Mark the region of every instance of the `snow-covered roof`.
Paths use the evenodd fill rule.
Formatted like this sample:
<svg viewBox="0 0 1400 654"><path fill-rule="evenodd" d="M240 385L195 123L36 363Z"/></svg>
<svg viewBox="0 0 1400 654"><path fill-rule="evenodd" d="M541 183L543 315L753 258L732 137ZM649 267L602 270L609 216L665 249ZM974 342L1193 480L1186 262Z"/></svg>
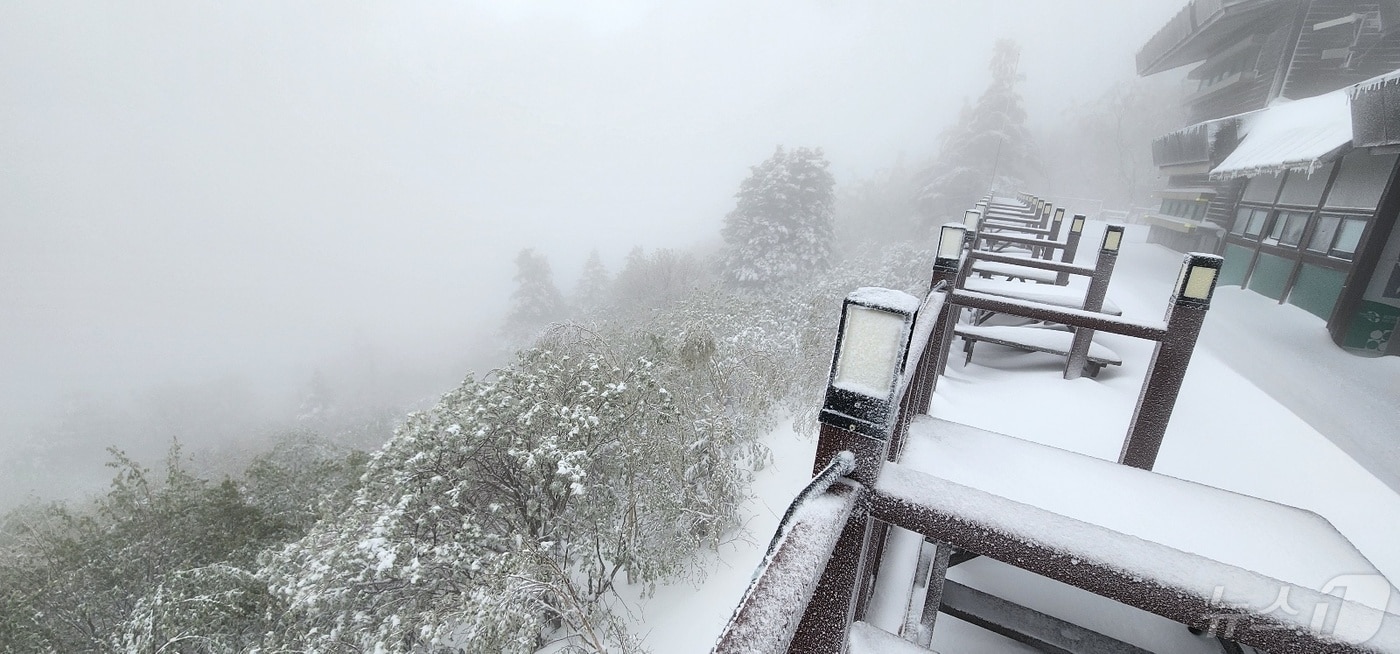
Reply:
<svg viewBox="0 0 1400 654"><path fill-rule="evenodd" d="M1343 154L1352 141L1352 116L1349 104L1350 89L1342 89L1307 99L1277 102L1269 108L1239 117L1241 138L1240 145L1209 173L1212 179L1226 179L1291 169L1311 171Z"/></svg>

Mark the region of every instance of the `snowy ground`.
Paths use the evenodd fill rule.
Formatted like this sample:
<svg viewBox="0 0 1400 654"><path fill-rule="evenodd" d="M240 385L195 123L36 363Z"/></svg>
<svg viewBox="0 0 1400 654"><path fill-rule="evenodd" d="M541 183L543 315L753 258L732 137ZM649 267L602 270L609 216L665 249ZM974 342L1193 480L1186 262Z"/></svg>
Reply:
<svg viewBox="0 0 1400 654"><path fill-rule="evenodd" d="M1159 472L1315 511L1329 520L1392 581L1400 578L1400 496L1317 430L1314 424L1344 437L1358 422L1383 435L1393 434L1394 401L1374 407L1395 384L1370 393L1354 389L1400 374L1400 361L1359 359L1339 351L1327 341L1321 322L1293 306L1258 306L1258 295L1223 287L1218 293L1176 407L1156 468ZM1061 380L1063 360L1049 355L1011 351L988 344L979 345L972 364L964 366L960 356L952 356L947 376L940 381L930 413L935 416L1102 458L1116 459L1142 381L1152 344L1103 333L1095 339L1123 355L1124 366L1106 368L1097 379ZM709 573L702 584L683 582L661 587L651 599L633 601L637 631L654 652L707 652L746 585L782 511L809 478L813 443L781 428L767 438L776 463L757 474L747 533L702 562ZM957 567L949 577L1157 651L1218 652L1219 648L1172 623L992 561L976 560ZM1128 318L1161 319L1181 257L1129 234L1109 292ZM943 651L974 652L1033 651L942 615L934 645ZM1261 375L1260 362L1283 361L1262 388L1247 377ZM1308 421L1289 409L1295 397L1308 397ZM1272 325L1267 340L1251 333L1249 325ZM1083 241L1097 244L1102 226L1092 224ZM1382 460L1371 465L1395 473L1398 467ZM1239 352L1242 340L1251 342L1252 358ZM1260 352L1261 341L1288 350ZM1346 407L1359 404L1359 418L1348 418Z"/></svg>

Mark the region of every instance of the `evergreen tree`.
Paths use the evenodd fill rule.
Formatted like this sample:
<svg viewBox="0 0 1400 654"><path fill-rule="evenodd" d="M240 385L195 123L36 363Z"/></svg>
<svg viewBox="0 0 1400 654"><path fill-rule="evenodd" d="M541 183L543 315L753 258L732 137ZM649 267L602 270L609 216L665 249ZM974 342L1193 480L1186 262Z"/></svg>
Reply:
<svg viewBox="0 0 1400 654"><path fill-rule="evenodd" d="M797 148L788 153L779 145L773 156L751 169L751 175L741 183L735 209L726 216L722 233L726 246L722 266L725 280L740 287L758 288L793 279L823 269L829 264L833 227L834 201L834 179L820 149Z"/></svg>
<svg viewBox="0 0 1400 654"><path fill-rule="evenodd" d="M562 297L553 281L551 268L545 256L534 252L532 248L526 248L518 254L515 261L517 270L514 279L518 286L512 295L512 305L506 318L506 331L513 334L532 333L563 316L564 305Z"/></svg>
<svg viewBox="0 0 1400 654"><path fill-rule="evenodd" d="M599 253L595 248L586 260L577 286L574 295L574 304L577 309L586 311L601 306L606 300L611 282L609 275L601 260Z"/></svg>
<svg viewBox="0 0 1400 654"><path fill-rule="evenodd" d="M923 186L919 193L919 202L927 220L934 222L960 218L962 208L969 207L989 189L1012 195L1020 190L1037 165L1032 143L1025 125L1026 114L1016 84L1021 78L1017 71L1021 48L1014 40L1002 39L995 44L990 67L992 82L973 107L964 107L958 123L944 134L939 158L925 170Z"/></svg>

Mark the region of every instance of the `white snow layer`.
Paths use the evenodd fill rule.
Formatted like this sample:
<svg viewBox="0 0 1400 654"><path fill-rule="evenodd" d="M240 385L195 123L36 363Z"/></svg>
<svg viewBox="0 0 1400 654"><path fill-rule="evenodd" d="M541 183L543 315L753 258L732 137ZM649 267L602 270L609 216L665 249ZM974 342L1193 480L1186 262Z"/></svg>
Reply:
<svg viewBox="0 0 1400 654"><path fill-rule="evenodd" d="M1312 171L1351 142L1353 134L1348 88L1306 99L1276 103L1269 108L1240 117L1241 143L1209 175L1216 179L1225 179L1287 169Z"/></svg>

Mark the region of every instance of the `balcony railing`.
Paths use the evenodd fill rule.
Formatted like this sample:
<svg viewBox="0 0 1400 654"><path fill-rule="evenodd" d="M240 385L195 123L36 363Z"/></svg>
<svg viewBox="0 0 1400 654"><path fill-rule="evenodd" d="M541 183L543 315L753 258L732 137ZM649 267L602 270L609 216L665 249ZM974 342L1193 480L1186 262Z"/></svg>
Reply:
<svg viewBox="0 0 1400 654"><path fill-rule="evenodd" d="M1185 44L1201 34L1202 30L1216 22L1225 15L1269 4L1277 0L1193 0L1154 34L1136 55L1137 70L1140 75L1149 75L1190 63L1190 60L1177 60L1173 58ZM1205 58L1203 51L1200 58Z"/></svg>

